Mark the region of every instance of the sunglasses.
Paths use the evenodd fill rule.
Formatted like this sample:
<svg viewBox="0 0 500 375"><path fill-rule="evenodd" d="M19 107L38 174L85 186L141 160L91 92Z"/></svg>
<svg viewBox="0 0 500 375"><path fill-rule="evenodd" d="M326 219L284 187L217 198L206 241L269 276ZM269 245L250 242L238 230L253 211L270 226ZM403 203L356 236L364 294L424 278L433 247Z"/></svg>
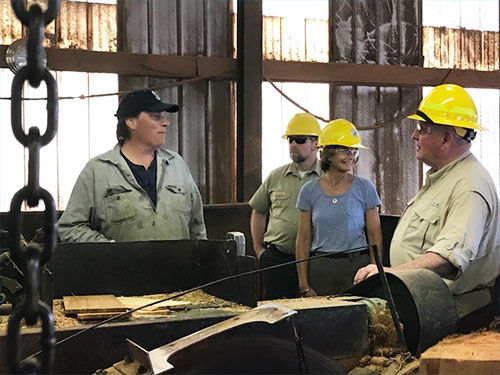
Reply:
<svg viewBox="0 0 500 375"><path fill-rule="evenodd" d="M315 140L314 138L307 136L289 136L288 139L289 144L291 144L294 142L297 144L302 145L300 144L305 144L305 143L308 139Z"/></svg>
<svg viewBox="0 0 500 375"><path fill-rule="evenodd" d="M355 158L357 158L359 155L359 149L355 148L343 147L339 147L335 148L335 153L343 152L345 155L351 155Z"/></svg>

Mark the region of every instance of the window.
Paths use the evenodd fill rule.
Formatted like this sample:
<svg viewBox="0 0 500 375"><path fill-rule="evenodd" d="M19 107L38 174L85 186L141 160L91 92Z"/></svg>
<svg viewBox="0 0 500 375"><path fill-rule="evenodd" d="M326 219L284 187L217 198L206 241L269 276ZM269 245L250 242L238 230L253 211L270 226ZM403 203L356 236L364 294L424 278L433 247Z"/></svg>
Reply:
<svg viewBox="0 0 500 375"><path fill-rule="evenodd" d="M116 142L116 120L114 113L117 107L118 99L116 95L93 98L82 99L78 97L99 94L114 93L118 92L118 80L116 74L99 74L68 72L52 72L58 82L59 98L59 123L57 135L51 143L40 149L40 185L52 194L58 210L64 210L77 177L89 159L113 147ZM10 100L0 100L0 182L0 212L10 211L10 202L13 196L27 181L28 152L15 138L12 133L10 118ZM39 126L42 135L46 128L46 101L25 100L23 106L25 132L32 126ZM14 75L8 69L1 69L0 74L0 97L10 98L11 83ZM43 81L38 89L33 89L26 83L23 97L32 98L46 98L46 89ZM40 206L30 210L44 210L42 201ZM77 97L65 100L64 97ZM27 205L23 208L29 210Z"/></svg>

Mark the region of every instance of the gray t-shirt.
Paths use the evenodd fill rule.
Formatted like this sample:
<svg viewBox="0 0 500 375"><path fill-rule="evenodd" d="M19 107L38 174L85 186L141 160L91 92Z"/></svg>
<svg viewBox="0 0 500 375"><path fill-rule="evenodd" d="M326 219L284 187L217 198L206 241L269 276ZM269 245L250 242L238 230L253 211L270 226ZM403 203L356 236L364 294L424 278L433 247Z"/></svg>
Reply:
<svg viewBox="0 0 500 375"><path fill-rule="evenodd" d="M369 180L355 175L352 184L348 191L341 195L329 195L324 193L320 185L320 179L313 180L305 184L300 191L296 207L300 210L312 212L312 246L311 251L338 252L367 245L365 230L365 212L382 204L373 184Z"/></svg>

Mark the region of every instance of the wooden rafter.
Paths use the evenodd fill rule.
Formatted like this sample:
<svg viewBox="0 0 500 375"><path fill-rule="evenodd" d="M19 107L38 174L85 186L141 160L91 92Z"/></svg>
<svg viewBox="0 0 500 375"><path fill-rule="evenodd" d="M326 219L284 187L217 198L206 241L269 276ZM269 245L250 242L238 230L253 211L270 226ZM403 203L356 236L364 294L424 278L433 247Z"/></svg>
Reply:
<svg viewBox="0 0 500 375"><path fill-rule="evenodd" d="M332 84L390 86L434 86L445 82L459 84L465 87L500 89L500 71L485 71L412 67L382 65L335 63L291 62L272 60L263 60L263 73L274 81L326 83ZM82 50L50 48L46 50L50 69L58 71L70 71L112 73L124 75L152 76L176 78L189 78L203 76L236 80L236 59L219 57L137 54L117 52L95 52ZM6 68L5 53L7 46L3 45L0 48L0 67Z"/></svg>

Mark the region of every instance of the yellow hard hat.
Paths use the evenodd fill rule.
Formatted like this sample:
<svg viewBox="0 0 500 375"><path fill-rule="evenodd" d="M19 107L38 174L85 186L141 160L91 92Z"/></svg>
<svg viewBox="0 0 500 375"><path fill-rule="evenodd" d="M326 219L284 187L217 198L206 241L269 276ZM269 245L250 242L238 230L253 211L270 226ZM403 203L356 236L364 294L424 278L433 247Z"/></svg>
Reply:
<svg viewBox="0 0 500 375"><path fill-rule="evenodd" d="M289 136L297 135L314 136L318 137L321 132L321 129L319 123L313 115L306 113L299 113L292 118L288 124L286 132L282 137L286 139Z"/></svg>
<svg viewBox="0 0 500 375"><path fill-rule="evenodd" d="M477 109L471 96L463 87L453 84L443 84L433 88L429 94L422 100L415 114L408 116L408 118L429 123L452 126L458 128L481 130L487 130L478 123ZM463 129L457 129L457 133L462 136L467 132Z"/></svg>
<svg viewBox="0 0 500 375"><path fill-rule="evenodd" d="M331 145L336 145L348 147L368 149L368 148L362 145L361 142L360 136L355 126L349 121L345 119L336 119L328 123L319 136L318 146L323 147Z"/></svg>

